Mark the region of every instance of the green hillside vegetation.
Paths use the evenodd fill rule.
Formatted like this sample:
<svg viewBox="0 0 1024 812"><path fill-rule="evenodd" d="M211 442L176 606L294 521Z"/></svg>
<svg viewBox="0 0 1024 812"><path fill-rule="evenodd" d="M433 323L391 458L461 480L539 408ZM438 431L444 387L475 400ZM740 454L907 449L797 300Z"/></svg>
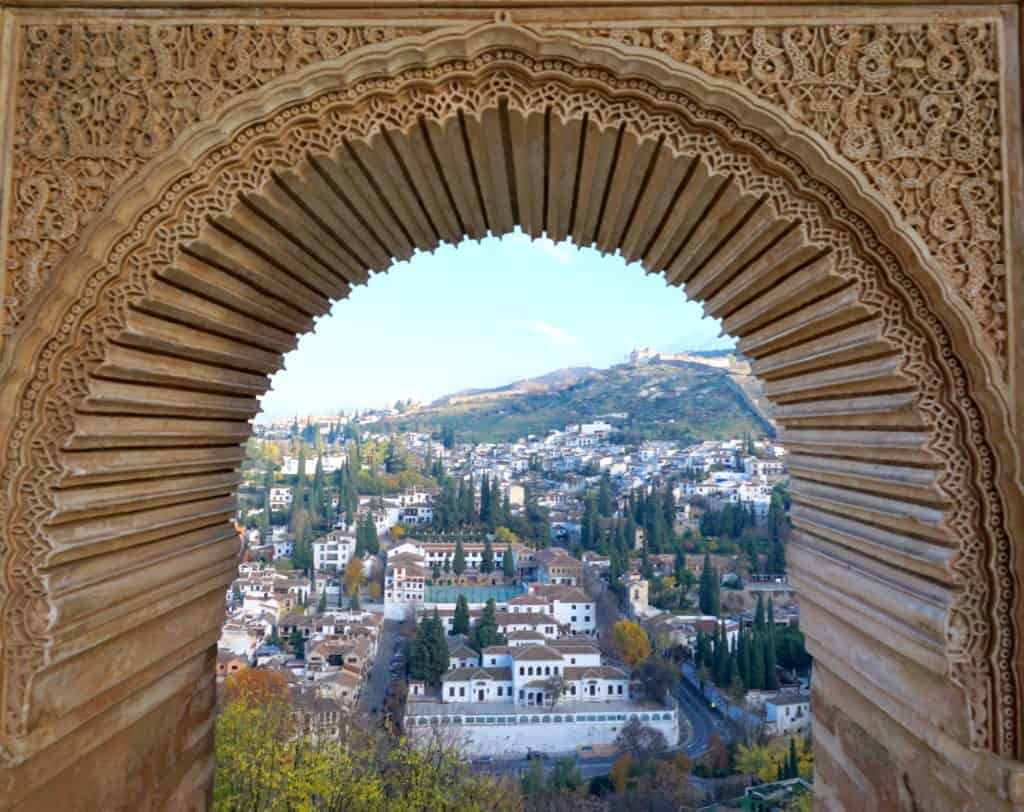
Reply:
<svg viewBox="0 0 1024 812"><path fill-rule="evenodd" d="M435 432L450 426L462 442L506 442L530 434L542 434L570 423L590 421L612 413L627 413L629 418L606 418L630 440L653 439L688 441L731 438L750 432L754 434L771 433L771 429L747 404L736 386L725 371L697 364L674 361L633 367L624 365L590 373L568 385L549 384L530 388L527 381L506 394L494 390L474 392L474 398L453 403L442 401L389 420L387 426L394 429ZM558 381L551 372L543 378Z"/></svg>

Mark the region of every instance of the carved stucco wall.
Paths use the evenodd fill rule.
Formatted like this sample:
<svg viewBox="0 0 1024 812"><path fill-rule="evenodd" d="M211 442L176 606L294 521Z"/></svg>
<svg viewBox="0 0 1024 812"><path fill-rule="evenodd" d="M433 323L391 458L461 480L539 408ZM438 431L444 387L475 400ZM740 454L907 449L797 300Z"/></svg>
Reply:
<svg viewBox="0 0 1024 812"><path fill-rule="evenodd" d="M849 159L922 237L979 319L988 345L1006 366L1007 317L1000 106L998 21L984 18L945 23L769 25L579 27L584 34L657 50L712 75L728 79L784 109L796 121L813 129ZM14 226L8 260L4 331L14 332L34 293L116 187L167 146L184 128L213 114L230 97L309 64L337 57L365 44L417 33L425 26L350 27L286 25L100 23L88 19L59 25L27 24L20 29L15 147L23 159L16 167L10 215ZM537 27L557 30L557 23Z"/></svg>
<svg viewBox="0 0 1024 812"><path fill-rule="evenodd" d="M931 260L968 305L977 346L996 361L997 388L1007 383L1005 244L998 71L999 19L982 17L954 23L883 25L619 25L603 28L573 27L574 33L661 54L743 87L818 134L862 171L864 177L932 252ZM5 304L10 342L18 336L67 255L105 202L188 126L211 119L236 94L374 42L400 42L434 28L452 29L451 22L361 26L143 22L99 23L87 18L54 26L28 21L18 28L15 135ZM971 716L970 744L1012 757L1018 754L1014 564L994 453L983 427L994 418L971 400L971 370L956 359L948 336L893 259L880 260L889 278L914 301L916 327L908 330L901 307L878 300L890 337L907 351L901 372L913 379L933 435L929 449L945 462L940 484L951 505L945 524L960 548L951 565L959 593L948 619L947 649L952 677L965 689ZM46 592L33 569L47 551L43 526L55 508L46 483L61 474L60 445L73 433L73 413L51 405L51 422L41 431L32 397L22 418L38 470L26 470L24 451L8 455L0 510L7 518L0 542L4 565L4 730L15 735L27 732L26 684L46 658ZM68 391L52 390L61 375L44 367L33 394L47 392L47 403L73 402L84 390L76 372L65 378ZM571 30L563 23L547 22L527 28L551 32ZM869 300L874 287L850 264ZM868 231L861 237L873 252L885 253Z"/></svg>

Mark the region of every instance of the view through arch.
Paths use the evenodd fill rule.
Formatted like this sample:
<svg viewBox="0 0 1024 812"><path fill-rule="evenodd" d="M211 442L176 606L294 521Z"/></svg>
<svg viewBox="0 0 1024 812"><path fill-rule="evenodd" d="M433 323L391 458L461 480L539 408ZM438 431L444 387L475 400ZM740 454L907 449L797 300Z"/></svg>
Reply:
<svg viewBox="0 0 1024 812"><path fill-rule="evenodd" d="M158 683L202 717L211 697L195 678L208 662L224 588L235 566L224 523L233 510L234 469L267 374L331 301L412 250L513 229L623 253L681 285L725 325L761 376L793 458L793 565L816 663L817 701L834 726L815 730L826 782L841 800L866 741L886 742L869 783L880 806L906 791L940 809L967 797L992 808L1004 803L1007 764L980 756L1017 757L1013 565L993 479L1000 450L982 433L974 398L987 398L960 310L946 301L919 248L824 146L723 85L607 46L500 25L426 39L406 51L378 49L345 65L342 91L331 68L310 69L300 81L234 106L216 127L192 134L190 165L173 158L147 176L160 201L133 185L121 196L128 228L96 229L65 287L41 306L40 332L14 349L17 366L3 392L17 432L8 437L5 501L12 573L4 606L4 730L12 764L38 779L70 766L72 735L128 697L127 672L107 667L122 652L135 652L133 679ZM177 671L138 651L141 640L160 621L160 604L199 630ZM197 574L191 593L167 582L150 564L173 549L175 568ZM115 583L108 572L127 563L148 576ZM54 346L42 327L69 312ZM952 760L963 773L958 783L937 780ZM142 718L142 708L119 719L125 733Z"/></svg>

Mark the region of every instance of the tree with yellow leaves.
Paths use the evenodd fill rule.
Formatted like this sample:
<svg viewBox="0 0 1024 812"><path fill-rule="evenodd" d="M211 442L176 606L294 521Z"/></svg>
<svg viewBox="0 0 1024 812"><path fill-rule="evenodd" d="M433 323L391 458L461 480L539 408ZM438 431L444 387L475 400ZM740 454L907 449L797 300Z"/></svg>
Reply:
<svg viewBox="0 0 1024 812"><path fill-rule="evenodd" d="M351 726L344 739L313 739L300 734L286 696L278 695L274 680L249 680L235 685L257 686L259 698L238 688L222 709L216 728L216 772L213 809L217 812L474 812L524 812L520 794L511 782L473 771L454 746L439 739L414 744L408 739L391 740L380 730Z"/></svg>
<svg viewBox="0 0 1024 812"><path fill-rule="evenodd" d="M813 771L813 751L808 741L802 737L791 738L779 737L765 744L748 746L740 744L735 757L735 767L737 772L755 774L764 782L772 782L778 779L780 765L784 765L790 757L791 748L795 749L800 777L810 781Z"/></svg>
<svg viewBox="0 0 1024 812"><path fill-rule="evenodd" d="M650 656L651 650L648 635L640 625L632 621L626 620L619 620L612 628L612 643L619 658L626 664L631 667L638 665Z"/></svg>
<svg viewBox="0 0 1024 812"><path fill-rule="evenodd" d="M353 556L346 566L344 579L346 590L350 596L355 595L362 586L365 580L362 561L360 558Z"/></svg>

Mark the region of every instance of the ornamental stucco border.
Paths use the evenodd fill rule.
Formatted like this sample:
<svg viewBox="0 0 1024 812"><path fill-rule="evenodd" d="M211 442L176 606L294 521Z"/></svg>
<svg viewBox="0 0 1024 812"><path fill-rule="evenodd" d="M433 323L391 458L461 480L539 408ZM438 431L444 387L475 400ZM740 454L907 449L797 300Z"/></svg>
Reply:
<svg viewBox="0 0 1024 812"><path fill-rule="evenodd" d="M64 265L59 283L36 312L32 328L12 351L12 374L0 394L0 409L20 417L4 437L7 452L0 515L8 515L3 534L21 566L6 558L5 573L27 573L45 561L46 492L61 474L60 441L74 433L73 403L89 364L97 362L104 342L71 350L83 334L96 341L109 326L98 297L110 285L128 286L133 297L143 293L119 265L129 245L151 239L156 222L174 208L168 201L148 209L157 197L181 195L191 172L256 121L347 84L350 103L373 87L360 88L361 77L388 76L451 59L471 60L478 51L501 48L566 65L585 62L608 72L582 81L607 94L634 97L655 106L690 104L712 130L726 130L820 205L831 223L842 219L865 255L902 289L903 317L916 324L913 333L931 335L912 373L946 416L930 420L946 438L943 444L961 466L944 485L976 492L974 516L961 518L958 536L987 541L959 575L973 587L962 591L972 605L955 607L948 640L954 676L966 689L976 729L971 738L976 747L1013 755L1017 747L1017 694L1014 574L992 450L999 427L985 426L972 396L984 401L990 382L968 378L987 368L983 352L973 342L969 318L944 281L929 268L925 248L868 189L857 172L816 135L798 131L774 109L727 84L656 54L564 34L546 37L507 24L466 31L450 31L363 48L359 52L282 79L226 107L215 123L196 126L134 183L123 190ZM26 662L5 649L5 688L15 679L18 697L4 696L5 731L18 737L33 733L24 723L31 673L47 662L46 593L13 594L9 576L4 605L4 638L23 642L35 652ZM1002 655L995 685L986 666L997 649ZM990 636L979 643L973 627L980 621L990 624ZM989 600L1001 607L997 617L988 616ZM988 568L1004 574L989 584ZM977 444L975 460L967 447L969 438ZM431 84L435 77L420 74L419 81ZM622 77L635 77L624 91ZM1004 725L992 729L997 714ZM61 325L49 334L47 325Z"/></svg>
<svg viewBox="0 0 1024 812"><path fill-rule="evenodd" d="M818 131L861 172L923 238L977 320L979 335L1007 377L1013 327L1007 304L1007 206L1003 195L1011 169L1000 159L1000 147L1013 122L1000 68L1012 53L997 15L956 8L898 10L879 23L875 11L814 9L809 18L788 6L716 7L711 17L680 7L648 5L649 11L595 7L582 23L577 12L540 6L515 12L517 22L550 32L565 28L586 37L605 38L663 54L745 88L785 110L797 124ZM22 15L13 42L18 55L17 93L12 110L22 157L10 185L8 265L0 330L15 336L29 306L97 208L184 127L206 117L225 100L309 62L330 59L365 43L470 21L488 13L482 8L453 10L427 4L407 19L379 12L362 17L340 10L323 19L283 18L271 27L242 12L233 17L202 15L148 18L128 13L112 22L96 14Z"/></svg>

